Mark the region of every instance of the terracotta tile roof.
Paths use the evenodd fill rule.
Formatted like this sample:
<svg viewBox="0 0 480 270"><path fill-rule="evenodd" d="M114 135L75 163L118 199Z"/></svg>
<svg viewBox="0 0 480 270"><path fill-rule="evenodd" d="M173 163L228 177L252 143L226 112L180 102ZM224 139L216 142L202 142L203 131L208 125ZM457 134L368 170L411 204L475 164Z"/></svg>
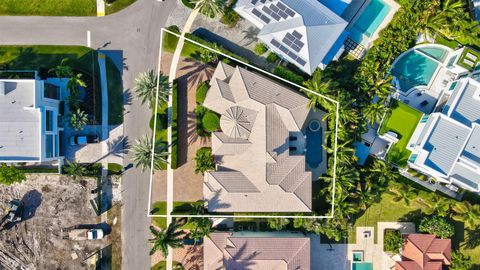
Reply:
<svg viewBox="0 0 480 270"><path fill-rule="evenodd" d="M434 235L424 234L408 234L405 238L401 262L397 262L396 266L396 270L441 270L443 265L450 265L451 255L451 239L437 239Z"/></svg>

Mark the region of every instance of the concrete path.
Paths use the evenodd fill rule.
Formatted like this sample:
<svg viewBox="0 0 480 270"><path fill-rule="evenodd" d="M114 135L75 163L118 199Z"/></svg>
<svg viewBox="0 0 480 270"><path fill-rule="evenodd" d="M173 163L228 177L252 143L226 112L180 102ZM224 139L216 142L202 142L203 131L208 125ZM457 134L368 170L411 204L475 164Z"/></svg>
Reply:
<svg viewBox="0 0 480 270"><path fill-rule="evenodd" d="M198 14L198 9L194 9L191 13L185 24L182 31L181 36L177 44L176 49L173 56L170 68L169 77L169 83L171 88L173 86L173 82L176 77L177 67L180 59L180 55L183 48L184 43L184 39L185 33L189 32L195 18ZM172 218L170 215L173 209L173 169L168 165L167 174L167 226L172 222ZM172 116L172 108L173 100L170 94L168 104L168 127L167 131L168 141L168 152L171 153L172 151ZM166 269L171 270L173 265L172 264L172 249L169 245L168 252ZM171 164L171 154L168 158L168 163Z"/></svg>
<svg viewBox="0 0 480 270"><path fill-rule="evenodd" d="M91 31L91 47L106 50L122 50L124 60L123 83L126 94L130 95L134 84L134 79L137 74L148 69L156 69L157 65L160 28L165 26L167 18L176 5L178 1L170 0L163 2L151 0L139 0L131 6L113 15L102 17L48 17L0 16L0 45L20 44L25 45L87 45L87 31ZM149 248L147 241L150 236L148 228L151 220L147 216L149 172L143 173L131 166L131 161L126 157L123 164L129 168L123 176L122 206L122 252L123 258L122 269L129 270L143 270L150 269ZM147 106L142 106L136 98L130 103L125 104L124 135L130 143L142 136L150 133L148 124L151 114Z"/></svg>

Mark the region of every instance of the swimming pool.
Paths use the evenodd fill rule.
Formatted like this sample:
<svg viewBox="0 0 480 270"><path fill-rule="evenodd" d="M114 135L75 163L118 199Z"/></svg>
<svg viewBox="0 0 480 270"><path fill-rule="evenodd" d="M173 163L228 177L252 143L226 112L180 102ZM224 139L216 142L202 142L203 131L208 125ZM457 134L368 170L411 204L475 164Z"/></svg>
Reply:
<svg viewBox="0 0 480 270"><path fill-rule="evenodd" d="M356 262L352 263L352 270L373 270L373 263L367 262Z"/></svg>
<svg viewBox="0 0 480 270"><path fill-rule="evenodd" d="M443 63L448 53L448 51L440 47L420 47L416 49L416 50L426 54L427 55Z"/></svg>
<svg viewBox="0 0 480 270"><path fill-rule="evenodd" d="M318 120L313 120L309 123L309 127L306 128L306 161L311 168L317 168L322 161L323 148L322 146L323 142L322 137L322 129ZM312 129L310 126L312 123Z"/></svg>
<svg viewBox="0 0 480 270"><path fill-rule="evenodd" d="M381 0L371 0L363 11L359 18L355 21L353 27L349 30L351 39L360 44L365 36L370 37L374 34L389 12L391 8Z"/></svg>
<svg viewBox="0 0 480 270"><path fill-rule="evenodd" d="M439 64L439 63L418 52L415 50L411 50L401 56L395 63L391 70L391 74L397 78L399 82L400 86L400 91L405 92L412 88L416 86L423 85L427 86L431 80Z"/></svg>

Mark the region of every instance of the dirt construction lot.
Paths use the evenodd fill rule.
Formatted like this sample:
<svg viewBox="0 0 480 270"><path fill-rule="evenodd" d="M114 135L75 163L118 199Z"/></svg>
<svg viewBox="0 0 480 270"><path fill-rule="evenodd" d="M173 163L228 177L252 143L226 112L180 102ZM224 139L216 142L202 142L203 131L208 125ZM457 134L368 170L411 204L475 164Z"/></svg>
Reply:
<svg viewBox="0 0 480 270"><path fill-rule="evenodd" d="M84 261L90 254L107 245L107 239L91 241L93 240L75 241L62 238L62 229L81 224L95 224L99 223L96 215L89 201L93 196L90 191L96 187L96 179L78 179L74 180L66 176L56 175L28 175L27 181L10 186L0 186L0 202L1 214L3 218L3 209L7 208L10 200L15 199L22 200L24 204L23 221L2 228L0 234L0 269L86 269Z"/></svg>

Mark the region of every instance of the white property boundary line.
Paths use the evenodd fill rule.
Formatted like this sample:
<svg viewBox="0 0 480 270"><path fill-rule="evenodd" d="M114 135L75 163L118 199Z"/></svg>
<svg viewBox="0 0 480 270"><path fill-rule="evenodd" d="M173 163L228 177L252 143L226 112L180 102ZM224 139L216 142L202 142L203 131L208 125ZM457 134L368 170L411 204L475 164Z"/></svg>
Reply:
<svg viewBox="0 0 480 270"><path fill-rule="evenodd" d="M164 215L153 215L151 214L153 174L154 172L153 167L154 143L152 146L152 157L150 169L150 180L148 206L147 216L151 218L157 217L166 218L204 217L209 218L293 218L320 219L330 218L334 217L335 204L336 176L337 150L337 146L339 118L339 102L333 99L318 93L280 77L276 75L244 62L190 39L182 36L167 29L161 28L157 75L160 76L163 41L163 34L166 32L175 36L186 41L194 44L222 56L260 72L284 82L304 91L318 95L335 104L336 104L335 134L334 145L334 157L332 191L331 215L325 216L292 216L270 215L201 215L179 215L168 213ZM155 116L154 120L153 135L152 139L154 141L156 133L157 118ZM158 79L157 84L156 97L158 101L159 85L159 81ZM158 108L158 102L155 105L155 115L157 114ZM169 127L171 127L171 117L168 118ZM309 214L307 213L298 213L301 214ZM172 111L170 107L168 111ZM168 116L172 116L170 112ZM170 99L173 97L170 94Z"/></svg>

